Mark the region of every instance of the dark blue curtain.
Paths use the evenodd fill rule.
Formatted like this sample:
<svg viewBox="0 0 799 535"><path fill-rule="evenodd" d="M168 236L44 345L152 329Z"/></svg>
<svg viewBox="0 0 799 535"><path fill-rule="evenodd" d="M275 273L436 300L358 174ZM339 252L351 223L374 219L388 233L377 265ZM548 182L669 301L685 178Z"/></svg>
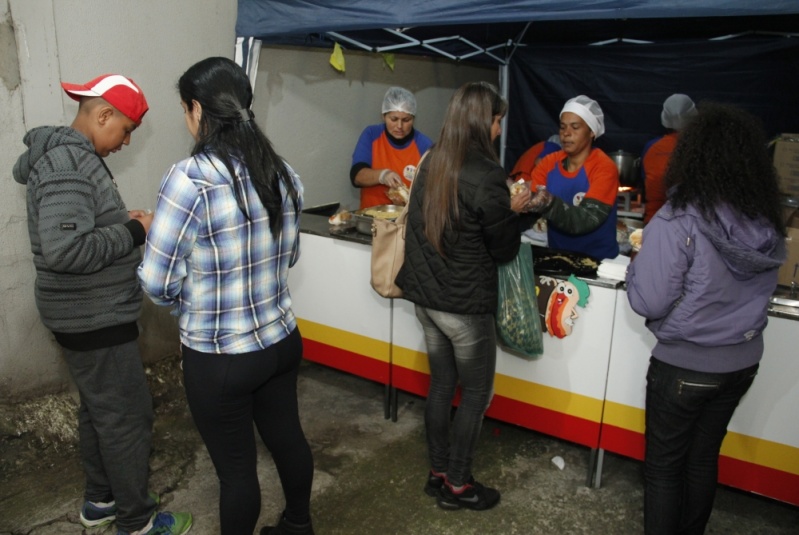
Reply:
<svg viewBox="0 0 799 535"><path fill-rule="evenodd" d="M749 37L725 40L643 45L622 43L600 46L538 46L518 49L510 63L509 106L507 133L506 166L509 171L523 151L536 142L547 138L558 131L558 115L566 100L579 94L585 94L598 101L605 115L606 133L595 145L607 151L624 150L638 155L648 140L664 132L659 119L663 101L672 93L686 93L698 104L705 100L736 104L761 117L768 135L799 131L799 40L783 37Z"/></svg>

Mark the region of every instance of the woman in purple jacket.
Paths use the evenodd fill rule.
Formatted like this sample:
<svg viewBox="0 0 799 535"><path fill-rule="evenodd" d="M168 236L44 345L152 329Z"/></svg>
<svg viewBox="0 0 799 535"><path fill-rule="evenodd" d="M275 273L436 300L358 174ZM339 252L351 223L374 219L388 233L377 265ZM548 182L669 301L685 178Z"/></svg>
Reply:
<svg viewBox="0 0 799 535"><path fill-rule="evenodd" d="M777 179L766 148L766 138L757 120L745 111L724 105L704 104L695 120L682 132L666 175L669 200L644 230L643 245L627 273L627 296L634 311L646 318L646 325L657 338L647 375L645 431L645 530L647 534L702 534L712 510L717 480L717 462L727 426L738 404L754 380L763 352L763 331L767 324L767 306L777 284L777 271L785 256L784 235Z"/></svg>

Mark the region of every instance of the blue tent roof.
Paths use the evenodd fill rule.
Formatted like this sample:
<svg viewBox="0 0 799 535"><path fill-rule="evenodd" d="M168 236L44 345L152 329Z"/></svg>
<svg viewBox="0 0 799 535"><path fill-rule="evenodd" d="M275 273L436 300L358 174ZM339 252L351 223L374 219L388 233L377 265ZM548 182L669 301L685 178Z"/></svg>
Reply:
<svg viewBox="0 0 799 535"><path fill-rule="evenodd" d="M381 28L402 28L412 26L430 26L542 21L625 19L657 18L757 16L794 14L799 13L799 3L795 0L673 0L666 2L662 0L405 0L401 2L390 0L322 0L310 1L284 0L238 0L237 35L258 37L267 41L277 36L296 35L333 31L345 31Z"/></svg>
<svg viewBox="0 0 799 535"><path fill-rule="evenodd" d="M505 63L515 45L580 43L587 44L617 40L630 42L720 38L745 32L767 32L788 33L799 32L799 0L615 0L408 0L401 2L382 0L238 0L237 36L257 38L268 44L315 46L330 47L334 40L346 46L381 52L388 51L429 54L431 50L454 59Z"/></svg>

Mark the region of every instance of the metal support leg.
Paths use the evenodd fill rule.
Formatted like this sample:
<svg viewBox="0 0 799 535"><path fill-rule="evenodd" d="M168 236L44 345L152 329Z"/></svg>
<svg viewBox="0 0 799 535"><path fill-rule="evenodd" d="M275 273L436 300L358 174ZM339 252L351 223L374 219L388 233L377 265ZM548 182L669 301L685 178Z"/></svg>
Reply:
<svg viewBox="0 0 799 535"><path fill-rule="evenodd" d="M592 488L600 488L601 484L601 480L604 457L604 449L600 448L592 448L590 453L586 486Z"/></svg>
<svg viewBox="0 0 799 535"><path fill-rule="evenodd" d="M384 413L384 419L389 419L391 416L391 395L392 387L388 384L386 384L384 390L384 397L383 401Z"/></svg>
<svg viewBox="0 0 799 535"><path fill-rule="evenodd" d="M398 416L398 389L392 386L391 399L391 418L392 422L397 422Z"/></svg>

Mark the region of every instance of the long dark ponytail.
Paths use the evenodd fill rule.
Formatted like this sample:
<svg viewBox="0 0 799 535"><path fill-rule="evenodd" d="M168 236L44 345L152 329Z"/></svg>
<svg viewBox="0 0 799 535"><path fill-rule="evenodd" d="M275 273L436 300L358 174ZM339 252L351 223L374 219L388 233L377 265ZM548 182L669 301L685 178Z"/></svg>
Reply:
<svg viewBox="0 0 799 535"><path fill-rule="evenodd" d="M234 170L234 160L241 160L248 170L253 186L269 216L270 231L275 238L282 230L282 213L283 199L279 188L282 182L296 212L299 208L298 193L284 161L275 151L268 139L255 122L251 108L253 94L249 79L243 69L230 59L222 57L211 57L194 64L179 78L178 87L181 99L190 112L193 108L195 100L202 108L197 141L192 151L194 156L211 152L223 162L233 180L233 186L239 208L249 221L251 216L245 205L243 187Z"/></svg>

